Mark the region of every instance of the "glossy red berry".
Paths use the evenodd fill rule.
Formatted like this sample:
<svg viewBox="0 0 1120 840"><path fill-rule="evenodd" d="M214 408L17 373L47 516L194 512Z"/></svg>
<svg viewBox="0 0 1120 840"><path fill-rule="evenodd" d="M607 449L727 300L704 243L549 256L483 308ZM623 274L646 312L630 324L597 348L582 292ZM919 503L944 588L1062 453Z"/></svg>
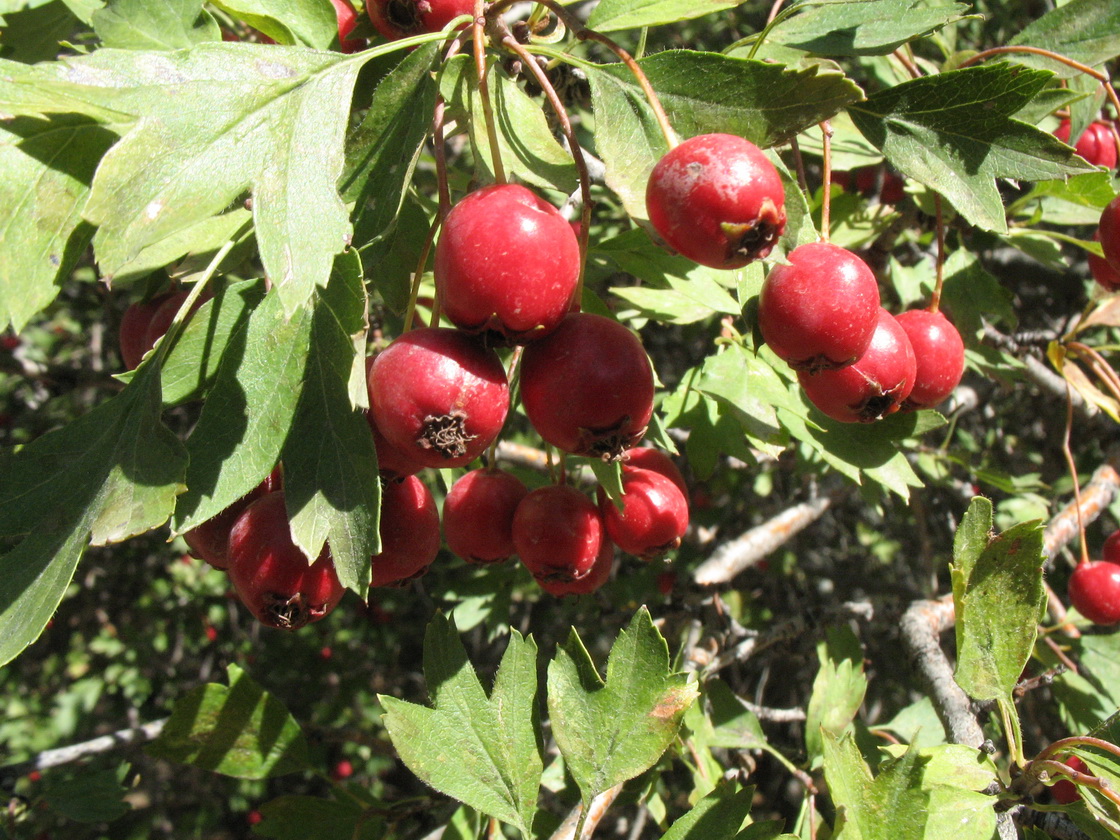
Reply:
<svg viewBox="0 0 1120 840"><path fill-rule="evenodd" d="M1092 253L1088 253L1087 259L1091 275L1096 282L1105 290L1109 292L1120 290L1120 270L1112 266L1107 260ZM1099 241L1099 230L1093 234L1093 241Z"/></svg>
<svg viewBox="0 0 1120 840"><path fill-rule="evenodd" d="M1068 586L1069 600L1079 613L1095 624L1105 626L1120 623L1120 565L1102 560L1082 563L1077 566L1071 575Z"/></svg>
<svg viewBox="0 0 1120 840"><path fill-rule="evenodd" d="M764 339L774 352L796 370L813 372L838 368L851 364L866 352L879 319L880 299L876 278L864 261L851 252L830 243L816 242L796 247L788 256L788 264L774 266L764 281L759 298L758 323Z"/></svg>
<svg viewBox="0 0 1120 840"><path fill-rule="evenodd" d="M604 537L601 544L600 549L587 575L577 580L566 581L558 579L536 578L538 585L547 592L556 597L590 594L598 590L609 580L614 564L614 546L608 538Z"/></svg>
<svg viewBox="0 0 1120 840"><path fill-rule="evenodd" d="M1120 271L1120 196L1116 196L1105 208L1100 218L1098 229L1098 236L1105 258L1114 270Z"/></svg>
<svg viewBox="0 0 1120 840"><path fill-rule="evenodd" d="M647 185L646 205L651 225L671 248L697 263L720 269L738 268L768 255L785 228L784 189L778 172L758 147L741 137L725 134L705 134L686 140L664 155L653 169Z"/></svg>
<svg viewBox="0 0 1120 840"><path fill-rule="evenodd" d="M1116 564L1120 564L1120 530L1117 530L1108 536L1103 544L1101 556L1103 561Z"/></svg>
<svg viewBox="0 0 1120 840"><path fill-rule="evenodd" d="M1078 155L1091 164L1115 170L1117 164L1117 146L1115 137L1109 124L1101 121L1097 121L1090 124L1078 139L1074 147ZM1069 119L1063 119L1054 135L1065 143L1069 143L1071 126Z"/></svg>
<svg viewBox="0 0 1120 840"><path fill-rule="evenodd" d="M396 447L387 440L376 424L372 410L367 409L365 415L373 437L379 472L382 477L389 480L416 474L425 466L410 459ZM368 394L370 372L375 357L367 357L366 365L367 394L372 405L372 394Z"/></svg>
<svg viewBox="0 0 1120 840"><path fill-rule="evenodd" d="M533 426L545 441L573 454L616 459L641 439L652 416L654 389L653 368L637 336L619 323L603 316L571 312L551 334L526 346L522 358L520 381L522 403Z"/></svg>
<svg viewBox="0 0 1120 840"><path fill-rule="evenodd" d="M474 0L370 0L366 4L367 11L374 25L383 36L392 40L419 34L439 31L457 16L473 14Z"/></svg>
<svg viewBox="0 0 1120 840"><path fill-rule="evenodd" d="M404 333L373 359L367 378L372 416L378 429L405 459L432 468L462 467L480 455L501 431L509 405L509 390L504 369L496 353L470 336L451 328L423 328Z"/></svg>
<svg viewBox="0 0 1120 840"><path fill-rule="evenodd" d="M944 401L959 383L964 371L965 357L963 340L953 324L940 312L932 312L922 309L905 311L896 317L910 341L916 359L916 374L914 387L902 406L908 410L932 408Z"/></svg>
<svg viewBox="0 0 1120 840"><path fill-rule="evenodd" d="M608 536L624 552L645 559L658 557L678 547L689 523L688 501L685 495L673 481L660 473L631 466L622 466L623 494L621 511L609 498L603 488L598 488L598 503Z"/></svg>
<svg viewBox="0 0 1120 840"><path fill-rule="evenodd" d="M587 577L600 552L604 538L603 522L597 507L581 492L567 485L549 485L530 492L520 503L515 513L512 534L517 553L535 579L568 583Z"/></svg>
<svg viewBox="0 0 1120 840"><path fill-rule="evenodd" d="M380 526L379 530L382 546L381 552L371 558L371 587L401 586L425 573L438 553L441 541L439 514L434 500L426 485L418 477L410 476L400 481L384 483L382 494Z"/></svg>
<svg viewBox="0 0 1120 840"><path fill-rule="evenodd" d="M335 571L333 560L327 547L312 564L292 540L283 490L262 496L247 507L231 529L229 543L229 576L237 594L257 619L268 626L292 630L321 619L337 605L344 591Z"/></svg>
<svg viewBox="0 0 1120 840"><path fill-rule="evenodd" d="M916 374L916 362L913 350L904 330L890 313L881 308L879 318L869 349L853 364L841 369L822 371L814 374L803 371L798 372L799 382L812 403L826 415L840 422L871 422L896 411L913 390Z"/></svg>
<svg viewBox="0 0 1120 840"><path fill-rule="evenodd" d="M505 561L516 552L512 532L514 515L519 504L529 492L524 483L511 473L496 469L478 469L465 474L456 481L444 500L443 511L444 536L449 549L459 557L470 563L485 564Z"/></svg>
<svg viewBox="0 0 1120 840"><path fill-rule="evenodd" d="M484 333L489 343L522 343L543 336L554 329L570 308L580 275L579 243L570 225L552 205L519 184L505 184L485 187L466 196L452 208L444 222L435 255L434 274L437 293L445 316L457 327L471 333Z"/></svg>
<svg viewBox="0 0 1120 840"><path fill-rule="evenodd" d="M237 501L215 516L192 529L182 534L193 555L219 570L227 570L229 565L229 537L234 524L247 507L257 499L282 488L282 476L281 469L278 465L264 481L248 494Z"/></svg>
<svg viewBox="0 0 1120 840"><path fill-rule="evenodd" d="M144 356L153 346L147 342L148 328L156 312L166 300L171 297L171 293L165 293L146 301L134 302L127 307L122 317L118 334L119 347L122 359L127 369L131 370L136 368Z"/></svg>
<svg viewBox="0 0 1120 840"><path fill-rule="evenodd" d="M624 462L626 466L650 470L661 474L670 479L681 491L684 496L689 497L689 490L680 469L668 454L650 446L639 446L628 450L624 458Z"/></svg>
<svg viewBox="0 0 1120 840"><path fill-rule="evenodd" d="M353 53L365 47L365 39L357 38L352 39L348 37L355 27L358 19L357 13L347 0L331 0L336 13L341 51L345 53Z"/></svg>
<svg viewBox="0 0 1120 840"><path fill-rule="evenodd" d="M335 781L342 781L349 778L353 775L354 771L353 764L348 760L344 759L335 763L331 771L331 778Z"/></svg>
<svg viewBox="0 0 1120 840"><path fill-rule="evenodd" d="M1070 804L1081 799L1077 786L1069 778L1062 778L1050 787L1051 796L1060 804ZM1088 773L1089 769L1083 760L1077 756L1069 756L1062 761L1074 771L1080 773Z"/></svg>

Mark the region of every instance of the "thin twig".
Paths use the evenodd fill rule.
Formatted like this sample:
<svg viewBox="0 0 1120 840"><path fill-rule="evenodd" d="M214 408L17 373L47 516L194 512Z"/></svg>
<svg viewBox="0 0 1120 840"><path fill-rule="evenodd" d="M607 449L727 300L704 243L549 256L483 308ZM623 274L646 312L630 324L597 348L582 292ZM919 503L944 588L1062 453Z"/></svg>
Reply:
<svg viewBox="0 0 1120 840"><path fill-rule="evenodd" d="M7 787L16 779L33 771L40 771L70 763L89 757L151 741L158 737L168 720L166 718L132 728L124 729L80 743L41 752L29 761L0 766L0 787Z"/></svg>
<svg viewBox="0 0 1120 840"><path fill-rule="evenodd" d="M620 783L598 795L592 802L586 816L582 821L583 825L580 840L586 840L593 832L621 791L624 786ZM565 819L551 836L550 840L576 840L576 831L583 815L582 803L571 810Z"/></svg>

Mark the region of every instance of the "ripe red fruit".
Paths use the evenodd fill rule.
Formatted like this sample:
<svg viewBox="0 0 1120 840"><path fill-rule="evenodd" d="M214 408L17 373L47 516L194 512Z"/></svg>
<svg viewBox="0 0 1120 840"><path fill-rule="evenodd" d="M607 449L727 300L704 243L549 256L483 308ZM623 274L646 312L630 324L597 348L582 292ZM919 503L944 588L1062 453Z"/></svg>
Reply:
<svg viewBox="0 0 1120 840"><path fill-rule="evenodd" d="M434 500L427 486L418 477L410 476L400 481L384 483L382 493L380 527L382 551L371 558L371 587L399 587L424 574L438 553L440 545L440 527L439 514Z"/></svg>
<svg viewBox="0 0 1120 840"><path fill-rule="evenodd" d="M830 243L816 242L796 247L788 256L788 265L777 265L768 274L760 292L758 322L764 339L774 352L796 370L813 372L840 368L852 363L866 352L879 319L880 299L876 278L864 261L851 252Z"/></svg>
<svg viewBox="0 0 1120 840"><path fill-rule="evenodd" d="M372 410L366 410L366 418L372 434L380 475L389 480L416 474L423 469L423 465L412 460L389 442L377 426ZM367 357L366 362L367 394L372 405L372 395L369 391L369 383L370 371L375 357Z"/></svg>
<svg viewBox="0 0 1120 840"><path fill-rule="evenodd" d="M362 49L365 45L364 39L359 38L351 39L347 37L357 24L357 13L347 0L331 0L336 12L341 52L346 53L352 53Z"/></svg>
<svg viewBox="0 0 1120 840"><path fill-rule="evenodd" d="M517 553L535 579L568 583L587 577L600 552L604 538L603 522L597 507L579 491L567 485L549 485L532 491L521 501L515 513L512 532Z"/></svg>
<svg viewBox="0 0 1120 840"><path fill-rule="evenodd" d="M444 536L449 549L459 557L470 563L485 564L505 561L516 552L512 535L513 520L516 509L529 491L522 481L510 473L496 469L479 469L467 473L456 481L444 500L443 511Z"/></svg>
<svg viewBox="0 0 1120 840"><path fill-rule="evenodd" d="M943 402L959 383L964 371L965 358L963 341L958 331L941 312L932 312L922 309L914 309L902 313L895 318L906 333L913 349L916 361L916 375L914 387L902 406L907 410L931 408Z"/></svg>
<svg viewBox="0 0 1120 840"><path fill-rule="evenodd" d="M1120 530L1116 530L1107 537L1102 548L1102 560L1109 563L1120 564Z"/></svg>
<svg viewBox="0 0 1120 840"><path fill-rule="evenodd" d="M547 592L556 597L575 595L591 594L603 586L609 579L614 563L614 547L608 538L604 537L601 544L600 549L587 575L577 580L567 581L556 579L535 578L538 585Z"/></svg>
<svg viewBox="0 0 1120 840"><path fill-rule="evenodd" d="M374 25L383 36L391 40L424 33L436 32L442 29L456 16L473 14L474 0L370 0L366 5L367 11Z"/></svg>
<svg viewBox="0 0 1120 840"><path fill-rule="evenodd" d="M237 594L257 619L268 626L292 630L321 619L335 607L345 591L338 579L329 550L326 546L317 559L311 564L292 540L283 491L275 491L251 503L234 524L229 539L229 575Z"/></svg>
<svg viewBox="0 0 1120 840"><path fill-rule="evenodd" d="M1107 260L1092 253L1088 253L1087 259L1092 277L1103 289L1109 292L1120 290L1120 270L1112 266ZM1099 241L1100 235L1099 230L1094 232L1093 241Z"/></svg>
<svg viewBox="0 0 1120 840"><path fill-rule="evenodd" d="M455 205L446 218L436 250L434 268L435 284L444 315L456 326L468 332L485 334L489 343L521 343L541 337L554 329L569 309L580 275L579 245L571 226L554 207L521 185L505 184L489 186L472 192Z"/></svg>
<svg viewBox="0 0 1120 840"><path fill-rule="evenodd" d="M1106 207L1102 212L1098 229L1098 236L1105 258L1114 270L1120 271L1120 196L1116 196Z"/></svg>
<svg viewBox="0 0 1120 840"><path fill-rule="evenodd" d="M15 335L7 334L0 337L0 347L8 351L15 351L21 344L21 339Z"/></svg>
<svg viewBox="0 0 1120 840"><path fill-rule="evenodd" d="M616 460L641 439L652 416L654 389L653 370L639 339L624 326L606 317L584 313L570 313L551 334L526 346L522 358L520 381L522 403L531 423L545 441L567 452Z"/></svg>
<svg viewBox="0 0 1120 840"><path fill-rule="evenodd" d="M1070 601L1080 614L1095 624L1107 626L1120 623L1120 565L1105 561L1091 561L1077 565L1070 578L1067 591Z"/></svg>
<svg viewBox="0 0 1120 840"><path fill-rule="evenodd" d="M191 554L219 570L227 570L229 566L228 550L230 533L234 524L247 507L255 500L282 488L282 476L281 469L278 465L263 482L243 497L215 516L183 534L184 539L191 550Z"/></svg>
<svg viewBox="0 0 1120 840"><path fill-rule="evenodd" d="M134 302L127 307L122 317L118 334L119 349L126 368L130 370L135 369L152 345L147 343L147 331L155 313L166 300L171 297L171 293L165 293L145 302Z"/></svg>
<svg viewBox="0 0 1120 840"><path fill-rule="evenodd" d="M695 262L715 268L734 269L768 255L785 228L784 189L778 172L759 148L744 138L726 134L705 134L686 140L664 155L654 168L647 183L646 206L651 224L670 247Z"/></svg>
<svg viewBox="0 0 1120 840"><path fill-rule="evenodd" d="M1117 144L1111 128L1107 122L1097 121L1090 124L1078 139L1074 147L1078 155L1093 165L1113 169L1117 167ZM1071 126L1069 119L1064 119L1053 134L1065 143L1069 143Z"/></svg>
<svg viewBox="0 0 1120 840"><path fill-rule="evenodd" d="M344 759L337 762L332 769L331 774L331 778L336 781L342 781L352 776L354 771L353 764L349 761Z"/></svg>
<svg viewBox="0 0 1120 840"><path fill-rule="evenodd" d="M686 497L690 494L688 488L680 469L667 453L649 446L640 446L628 450L624 458L625 466L651 470L661 474L672 481Z"/></svg>
<svg viewBox="0 0 1120 840"><path fill-rule="evenodd" d="M1050 787L1051 796L1060 804L1070 804L1082 798L1076 786L1069 778L1062 778ZM1069 756L1062 761L1073 770L1080 773L1088 773L1088 767L1079 756Z"/></svg>
<svg viewBox="0 0 1120 840"><path fill-rule="evenodd" d="M689 523L688 503L686 497L671 480L658 472L625 465L622 469L623 506L620 511L602 488L598 488L598 504L608 536L623 551L644 559L658 557L678 547Z"/></svg>
<svg viewBox="0 0 1120 840"><path fill-rule="evenodd" d="M373 359L367 376L373 420L386 439L409 461L435 468L462 467L480 455L501 431L509 405L509 391L505 371L496 353L462 332L448 328L423 328L404 333Z"/></svg>
<svg viewBox="0 0 1120 840"><path fill-rule="evenodd" d="M905 332L893 316L881 309L869 349L853 364L844 368L811 373L800 371L797 377L809 400L826 415L840 422L871 422L897 410L913 389L916 375L916 362L913 349Z"/></svg>

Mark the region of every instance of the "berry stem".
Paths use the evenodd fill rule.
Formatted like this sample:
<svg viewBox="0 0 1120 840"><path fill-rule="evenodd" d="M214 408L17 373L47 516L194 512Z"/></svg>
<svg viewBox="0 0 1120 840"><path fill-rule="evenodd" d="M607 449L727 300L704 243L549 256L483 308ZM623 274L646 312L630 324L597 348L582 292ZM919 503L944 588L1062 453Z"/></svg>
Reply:
<svg viewBox="0 0 1120 840"><path fill-rule="evenodd" d="M1073 747L1090 747L1102 750L1120 758L1120 747L1108 741L1088 735L1074 736L1063 738L1053 742L1046 747L1035 757L1035 761L1045 760L1056 754L1062 753Z"/></svg>
<svg viewBox="0 0 1120 840"><path fill-rule="evenodd" d="M793 153L798 183L804 195L809 196L809 191L804 162L800 149L799 144L796 137L791 137L790 142L791 148ZM828 184L830 190L832 185Z"/></svg>
<svg viewBox="0 0 1120 840"><path fill-rule="evenodd" d="M821 221L820 240L827 243L829 240L830 220L831 168L831 141L833 134L829 121L824 119L819 125L822 132L822 148L824 188L822 192Z"/></svg>
<svg viewBox="0 0 1120 840"><path fill-rule="evenodd" d="M644 72L630 54L612 39L587 27L566 9L554 0L536 0L539 4L548 7L574 34L579 41L593 40L605 46L614 53L627 67L634 76L642 90L652 110L669 149L674 148L679 142L660 101ZM500 0L489 7L486 15L493 20L498 20L501 12L520 0ZM480 4L482 0L476 0L476 4Z"/></svg>
<svg viewBox="0 0 1120 840"><path fill-rule="evenodd" d="M1073 415L1073 407L1071 387L1067 378L1066 383L1067 409L1062 448L1070 473L1072 481L1077 514L1078 531L1080 542L1080 555L1079 565L1083 565L1089 562L1086 540L1086 534L1082 511L1079 481L1076 467L1070 447L1070 443Z"/></svg>
<svg viewBox="0 0 1120 840"><path fill-rule="evenodd" d="M484 11L485 0L475 0L472 33L473 50L479 93L487 136L490 147L494 175L496 184L506 184L506 178L499 145L495 118L488 86L488 69L485 50L484 33L485 18Z"/></svg>
<svg viewBox="0 0 1120 840"><path fill-rule="evenodd" d="M928 309L932 313L938 313L944 282L944 266L946 255L945 230L942 199L939 193L934 193L934 199L936 222L937 245L935 286Z"/></svg>
<svg viewBox="0 0 1120 840"><path fill-rule="evenodd" d="M404 322L401 332L408 332L412 327L415 315L421 281L436 235L442 223L442 217L437 217L430 228L415 272L411 289ZM438 322L438 300L433 302L432 326L436 326Z"/></svg>

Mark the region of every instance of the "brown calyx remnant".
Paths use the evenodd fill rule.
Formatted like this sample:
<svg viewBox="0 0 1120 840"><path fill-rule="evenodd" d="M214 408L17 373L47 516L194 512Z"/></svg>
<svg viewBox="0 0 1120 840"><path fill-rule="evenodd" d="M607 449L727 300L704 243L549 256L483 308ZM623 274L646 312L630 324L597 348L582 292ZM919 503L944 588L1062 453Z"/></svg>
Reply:
<svg viewBox="0 0 1120 840"><path fill-rule="evenodd" d="M738 223L724 222L721 227L728 240L728 245L725 262L729 264L740 265L744 260L751 261L767 256L778 241L786 223L786 216L769 197L763 200L757 219L748 222Z"/></svg>
<svg viewBox="0 0 1120 840"><path fill-rule="evenodd" d="M416 0L389 0L385 8L385 16L391 25L406 34L415 34L419 32L422 24L420 2Z"/></svg>
<svg viewBox="0 0 1120 840"><path fill-rule="evenodd" d="M479 436L466 433L467 414L460 409L456 409L445 415L429 415L425 417L417 442L420 447L434 450L447 459L459 458L467 454L466 444Z"/></svg>
<svg viewBox="0 0 1120 840"><path fill-rule="evenodd" d="M626 431L630 425L630 417L627 415L610 427L595 429L580 427L578 449L572 454L599 457L605 462L616 462L621 460L626 451L639 443L646 432L646 425L636 431Z"/></svg>
<svg viewBox="0 0 1120 840"><path fill-rule="evenodd" d="M297 593L289 598L272 592L265 596L265 623L280 629L291 630L299 629L308 623L314 618L321 617L325 613L321 604L317 608L309 603L302 593Z"/></svg>

